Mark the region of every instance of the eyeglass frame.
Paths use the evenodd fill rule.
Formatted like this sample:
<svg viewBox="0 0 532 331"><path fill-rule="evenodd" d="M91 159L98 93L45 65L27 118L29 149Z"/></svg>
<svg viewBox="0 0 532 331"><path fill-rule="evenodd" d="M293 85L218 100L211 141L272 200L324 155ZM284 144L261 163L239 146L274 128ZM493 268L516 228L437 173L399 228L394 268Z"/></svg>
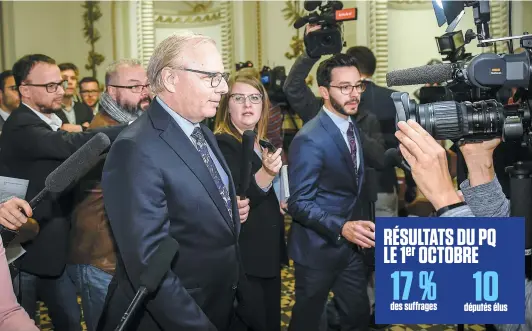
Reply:
<svg viewBox="0 0 532 331"><path fill-rule="evenodd" d="M362 82L360 84L356 85L344 85L340 86L330 85L328 86L333 87L340 89L340 92L344 95L348 95L352 93L356 86L361 88L357 88L357 92L360 94L364 92L365 91L367 87L366 83ZM346 93L344 93L344 89L346 88L350 88L350 90Z"/></svg>
<svg viewBox="0 0 532 331"><path fill-rule="evenodd" d="M48 93L56 93L59 86L63 86L62 87L64 91L67 87L68 85L68 80L63 80L59 83L53 82L42 84L36 84L22 83L21 86L26 86L45 87L47 92ZM52 91L49 90L49 86L51 85L55 85L55 89Z"/></svg>
<svg viewBox="0 0 532 331"><path fill-rule="evenodd" d="M113 85L109 84L108 87L122 88L131 90L132 93L139 94L145 89L147 89L149 93L150 84L140 84L127 86L119 85ZM141 87L140 91L137 92L133 89L140 87Z"/></svg>
<svg viewBox="0 0 532 331"><path fill-rule="evenodd" d="M85 94L92 95L97 94L102 92L99 90L80 90L80 94Z"/></svg>
<svg viewBox="0 0 532 331"><path fill-rule="evenodd" d="M207 75L208 78L211 78L211 88L215 88L219 86L221 82L221 78L218 84L214 85L214 80L218 75L228 83L230 74L229 73L213 72L202 71L193 69L185 68L179 68L178 70L186 71L200 74Z"/></svg>
<svg viewBox="0 0 532 331"><path fill-rule="evenodd" d="M246 99L250 101L250 103L255 104L259 104L264 102L264 98L263 94L259 93L255 93L247 95L246 95L242 93L234 93L229 95L229 98L233 99L233 101L237 103L238 104L245 104L246 100L245 102ZM234 101L233 96L237 96L236 95L245 97L244 102L240 103L235 100ZM260 101L259 103L255 103L251 101L250 97L253 96L258 96L256 95L260 96Z"/></svg>

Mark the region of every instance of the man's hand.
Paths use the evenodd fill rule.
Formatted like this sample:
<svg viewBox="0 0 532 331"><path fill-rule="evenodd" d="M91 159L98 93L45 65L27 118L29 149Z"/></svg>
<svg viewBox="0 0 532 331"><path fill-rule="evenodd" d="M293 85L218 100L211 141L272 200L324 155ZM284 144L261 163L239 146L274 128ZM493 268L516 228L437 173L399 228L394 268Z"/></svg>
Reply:
<svg viewBox="0 0 532 331"><path fill-rule="evenodd" d="M375 224L370 221L347 221L342 228L342 236L351 242L358 245L363 248L368 248L375 247Z"/></svg>
<svg viewBox="0 0 532 331"><path fill-rule="evenodd" d="M412 175L418 187L425 196L432 204L436 210L446 206L460 202L449 173L446 153L445 149L418 124L414 120L409 120L407 124L403 121L398 123L399 130L395 134L400 143L400 150L405 159L409 164L412 170Z"/></svg>
<svg viewBox="0 0 532 331"><path fill-rule="evenodd" d="M280 211L282 215L285 215L287 212L288 206L287 202L283 201L281 202L280 203Z"/></svg>
<svg viewBox="0 0 532 331"><path fill-rule="evenodd" d="M62 130L70 132L82 132L82 126L80 125L78 125L66 123L61 126L61 128Z"/></svg>
<svg viewBox="0 0 532 331"><path fill-rule="evenodd" d="M26 215L31 218L32 214L32 210L29 204L24 200L14 197L3 203L0 206L0 224L9 229L13 230L17 230L28 221ZM25 215L19 210L22 209L27 214Z"/></svg>
<svg viewBox="0 0 532 331"><path fill-rule="evenodd" d="M238 203L239 214L240 218L240 222L243 223L247 220L249 213L250 208L249 205L249 199L241 200L240 197L237 197Z"/></svg>

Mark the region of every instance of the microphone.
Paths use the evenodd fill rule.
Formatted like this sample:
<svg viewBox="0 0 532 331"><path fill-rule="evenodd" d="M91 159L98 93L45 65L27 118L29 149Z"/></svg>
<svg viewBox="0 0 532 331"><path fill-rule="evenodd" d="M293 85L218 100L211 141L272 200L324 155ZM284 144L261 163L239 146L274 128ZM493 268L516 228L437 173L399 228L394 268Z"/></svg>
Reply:
<svg viewBox="0 0 532 331"><path fill-rule="evenodd" d="M61 193L69 186L85 174L100 161L100 155L111 143L107 135L103 133L98 133L87 142L62 163L61 165L48 175L45 180L45 187L28 203L33 211L43 199L50 193ZM18 232L6 228L0 225L0 234L6 246L14 239Z"/></svg>
<svg viewBox="0 0 532 331"><path fill-rule="evenodd" d="M428 65L412 68L392 71L386 74L387 87L396 86L426 84L441 83L453 79L454 68L452 64L434 64L432 65Z"/></svg>
<svg viewBox="0 0 532 331"><path fill-rule="evenodd" d="M122 331L126 329L133 315L141 306L147 296L156 291L170 267L175 255L179 255L179 243L171 237L166 237L159 245L154 253L148 259L146 267L140 276L140 286L136 293L136 294L123 316L115 331Z"/></svg>
<svg viewBox="0 0 532 331"><path fill-rule="evenodd" d="M256 133L252 130L246 130L242 136L242 162L240 176L240 182L238 194L242 200L246 198L246 193L250 185L250 179L252 170L251 165L253 155L254 151L254 146L256 137Z"/></svg>
<svg viewBox="0 0 532 331"><path fill-rule="evenodd" d="M371 168L367 168L364 170L365 180L366 194L370 203L369 217L372 222L375 222L375 204L378 198L378 189L379 185L378 182L377 173L375 169Z"/></svg>
<svg viewBox="0 0 532 331"><path fill-rule="evenodd" d="M384 154L384 161L385 167L398 167L402 169L404 171L411 173L411 168L404 158L402 156L400 150L395 148L391 148L391 149L386 150Z"/></svg>

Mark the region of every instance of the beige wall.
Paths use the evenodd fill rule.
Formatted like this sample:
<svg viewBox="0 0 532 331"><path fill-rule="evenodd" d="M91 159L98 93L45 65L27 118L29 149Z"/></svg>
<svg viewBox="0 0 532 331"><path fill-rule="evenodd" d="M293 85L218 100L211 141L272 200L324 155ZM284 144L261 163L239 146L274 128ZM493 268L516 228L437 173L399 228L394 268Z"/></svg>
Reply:
<svg viewBox="0 0 532 331"><path fill-rule="evenodd" d="M82 2L78 1L16 1L16 2L3 2L3 12L2 23L4 27L5 48L5 67L10 68L17 59L27 54L34 53L42 53L55 59L58 63L65 62L73 62L80 70L80 77L92 75L85 67L90 46L84 40L82 29L84 24L82 17L84 10L81 6ZM97 23L97 28L101 34L101 38L96 44L96 51L104 55L106 59L104 63L98 67L98 79L103 80L105 68L113 59L113 39L111 19L111 2L103 1L100 4L103 16Z"/></svg>
<svg viewBox="0 0 532 331"><path fill-rule="evenodd" d="M2 3L3 9L2 21L5 62L8 68L23 54L39 52L52 56L59 62L72 61L80 68L82 77L90 72L84 68L89 48L82 36L83 27L81 1L56 2L52 1L6 1ZM439 58L434 40L435 35L441 35L446 27L438 28L436 24L433 11L430 7L405 10L390 9L389 23L389 70L422 65L432 58ZM103 37L96 45L98 51L106 56L106 61L98 69L98 78L103 79L105 67L114 58L137 57L137 29L135 4L127 1L119 1L115 2L103 1L101 5L103 17L96 25ZM286 58L285 53L290 51L289 43L296 31L283 17L284 1L261 1L260 6L261 57L263 66L285 66L288 72L294 61ZM259 66L257 3L253 1L234 1L233 5L234 39L234 62L251 60ZM356 45L369 45L369 1L344 1L344 8L357 6L359 13L358 21L344 22L344 37L348 47ZM513 1L513 32L516 36L524 31L532 32L532 20L524 18L526 13L532 13L532 2ZM471 9L468 9L459 27L463 29L473 28ZM467 48L474 53L479 51L473 44ZM315 79L316 64L311 73ZM414 88L403 88L408 91ZM317 91L316 84L312 88Z"/></svg>

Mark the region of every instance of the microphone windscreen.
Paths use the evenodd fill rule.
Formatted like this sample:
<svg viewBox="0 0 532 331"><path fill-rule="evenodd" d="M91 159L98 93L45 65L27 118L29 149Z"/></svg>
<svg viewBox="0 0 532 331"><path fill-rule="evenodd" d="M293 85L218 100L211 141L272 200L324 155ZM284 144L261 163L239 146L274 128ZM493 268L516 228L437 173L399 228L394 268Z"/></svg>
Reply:
<svg viewBox="0 0 532 331"><path fill-rule="evenodd" d="M402 157L400 152L399 149L393 148L392 148L385 151L384 156L385 162L384 160L385 166L386 167L400 167L400 166L402 162Z"/></svg>
<svg viewBox="0 0 532 331"><path fill-rule="evenodd" d="M399 86L412 85L440 83L453 79L453 64L445 64L438 64L428 65L412 68L392 71L386 74L387 86Z"/></svg>
<svg viewBox="0 0 532 331"><path fill-rule="evenodd" d="M323 1L313 1L305 0L304 2L304 6L305 10L310 12L315 10L321 3Z"/></svg>
<svg viewBox="0 0 532 331"><path fill-rule="evenodd" d="M251 170L251 163L253 155L254 150L254 146L256 138L256 133L252 130L248 130L243 133L242 138L242 161L240 177L240 182L238 196L245 197L246 192L249 187L250 183Z"/></svg>
<svg viewBox="0 0 532 331"><path fill-rule="evenodd" d="M179 250L179 245L177 241L171 237L167 236L159 245L156 250L148 259L146 267L140 276L140 285L145 286L149 293L154 292L159 286L167 272L170 270L172 262Z"/></svg>
<svg viewBox="0 0 532 331"><path fill-rule="evenodd" d="M65 190L69 185L88 172L100 159L100 155L105 149L109 147L110 143L108 136L100 132L93 137L74 153L57 168L51 173L47 177L45 181L45 189L53 193L59 193Z"/></svg>

